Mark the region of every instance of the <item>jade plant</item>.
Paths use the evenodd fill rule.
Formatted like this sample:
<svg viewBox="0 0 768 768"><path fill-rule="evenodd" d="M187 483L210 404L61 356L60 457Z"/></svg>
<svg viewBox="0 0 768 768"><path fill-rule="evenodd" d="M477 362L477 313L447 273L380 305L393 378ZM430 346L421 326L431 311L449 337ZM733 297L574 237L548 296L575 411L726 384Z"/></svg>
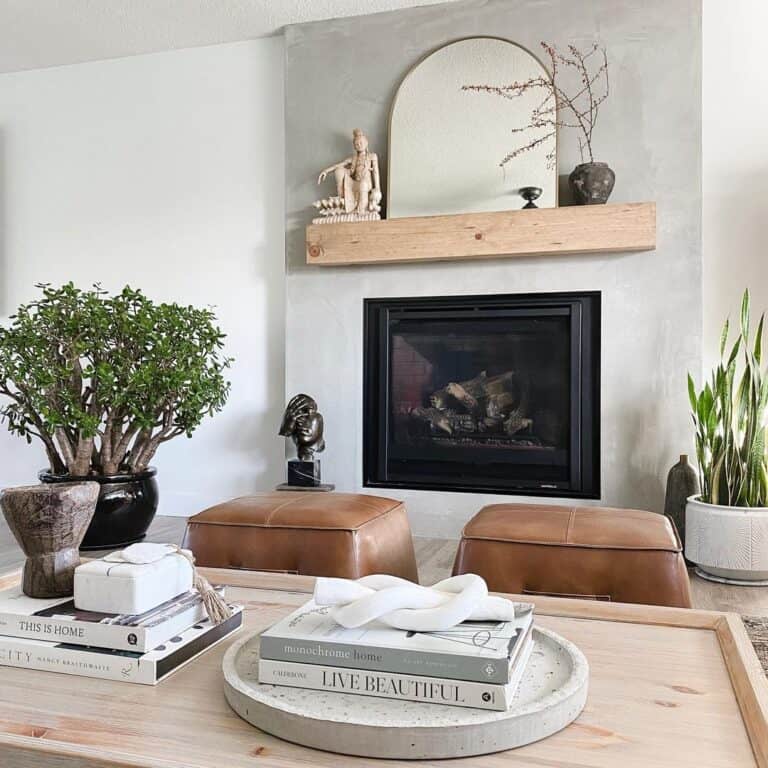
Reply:
<svg viewBox="0 0 768 768"><path fill-rule="evenodd" d="M720 362L701 391L697 392L693 379L688 375L689 396L696 433L696 450L702 491L701 500L713 504L743 507L768 506L768 459L766 451L766 416L768 405L768 372L762 366L764 315L760 317L753 340L750 329L750 292L745 291L741 306L739 330L728 354L729 322L725 322L720 343Z"/></svg>
<svg viewBox="0 0 768 768"><path fill-rule="evenodd" d="M57 288L41 283L42 296L20 307L5 328L0 327L0 393L7 400L0 408L0 418L12 433L43 442L53 473L78 476L144 472L160 445L180 435L190 436L206 415L212 415L224 406L231 386L224 375L232 360L222 353L224 337L211 310L154 301L128 286L113 296L96 285L85 291L69 283Z"/></svg>

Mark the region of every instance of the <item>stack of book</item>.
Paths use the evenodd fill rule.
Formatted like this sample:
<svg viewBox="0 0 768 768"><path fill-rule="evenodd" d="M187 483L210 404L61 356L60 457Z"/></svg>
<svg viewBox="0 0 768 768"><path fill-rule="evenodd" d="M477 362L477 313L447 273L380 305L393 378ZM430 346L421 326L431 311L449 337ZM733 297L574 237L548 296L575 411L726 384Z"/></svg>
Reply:
<svg viewBox="0 0 768 768"><path fill-rule="evenodd" d="M375 624L356 629L344 629L331 618L330 609L310 602L262 633L260 640L259 682L268 684L504 711L508 709L519 684L532 650L533 605L516 603L514 620L502 622L465 622L445 631L425 633L406 631Z"/></svg>
<svg viewBox="0 0 768 768"><path fill-rule="evenodd" d="M49 600L28 598L18 586L0 592L0 665L70 674L143 684L154 685L191 660L237 630L242 625L242 608L234 605L232 617L216 626L208 619L199 594L195 591L184 593L143 614L132 616L79 611L71 598Z"/></svg>

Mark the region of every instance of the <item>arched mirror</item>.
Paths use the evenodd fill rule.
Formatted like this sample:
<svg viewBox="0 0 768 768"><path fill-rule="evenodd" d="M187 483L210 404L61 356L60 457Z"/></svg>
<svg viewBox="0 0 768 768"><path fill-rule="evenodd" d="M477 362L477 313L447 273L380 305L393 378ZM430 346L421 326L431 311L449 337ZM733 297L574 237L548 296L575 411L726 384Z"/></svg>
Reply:
<svg viewBox="0 0 768 768"><path fill-rule="evenodd" d="M395 96L390 119L387 218L504 210L521 208L524 202L517 192L522 187L539 187L543 191L535 204L540 207L554 207L557 203L556 141L554 136L502 165L504 158L515 149L547 133L538 128L512 132L529 125L533 110L546 98L541 88L535 88L512 99L488 92L462 89L468 85L501 86L549 75L542 63L526 49L509 41L490 37L466 38L446 45L427 56L406 75Z"/></svg>

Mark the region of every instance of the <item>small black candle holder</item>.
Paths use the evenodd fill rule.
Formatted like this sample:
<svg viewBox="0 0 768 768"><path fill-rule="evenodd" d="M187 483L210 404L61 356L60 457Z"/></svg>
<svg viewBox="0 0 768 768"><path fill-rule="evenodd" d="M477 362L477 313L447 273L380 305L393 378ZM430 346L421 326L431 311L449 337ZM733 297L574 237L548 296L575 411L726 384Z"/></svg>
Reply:
<svg viewBox="0 0 768 768"><path fill-rule="evenodd" d="M527 186L519 189L518 193L526 202L522 209L534 209L538 207L534 202L536 200L542 195L542 189L534 186Z"/></svg>

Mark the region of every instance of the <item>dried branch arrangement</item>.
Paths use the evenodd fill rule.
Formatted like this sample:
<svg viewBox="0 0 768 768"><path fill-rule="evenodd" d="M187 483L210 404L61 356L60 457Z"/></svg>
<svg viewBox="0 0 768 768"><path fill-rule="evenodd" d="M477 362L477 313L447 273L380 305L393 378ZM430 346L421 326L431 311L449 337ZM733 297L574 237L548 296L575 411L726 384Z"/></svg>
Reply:
<svg viewBox="0 0 768 768"><path fill-rule="evenodd" d="M488 93L512 100L530 92L541 91L544 97L532 111L530 122L524 126L512 128L512 133L518 134L536 131L536 136L507 154L499 164L503 167L520 155L545 144L556 137L558 128L577 129L581 162L594 162L592 139L601 106L609 96L609 80L607 54L605 47L596 42L585 53L573 45L568 45L568 55L560 53L554 45L542 41L541 46L550 59L551 78L541 75L519 82L498 86L487 84L473 84L462 86L462 90ZM561 84L561 72L571 69L576 70L581 85L570 95ZM554 144L547 156L548 168L554 168L556 160Z"/></svg>

